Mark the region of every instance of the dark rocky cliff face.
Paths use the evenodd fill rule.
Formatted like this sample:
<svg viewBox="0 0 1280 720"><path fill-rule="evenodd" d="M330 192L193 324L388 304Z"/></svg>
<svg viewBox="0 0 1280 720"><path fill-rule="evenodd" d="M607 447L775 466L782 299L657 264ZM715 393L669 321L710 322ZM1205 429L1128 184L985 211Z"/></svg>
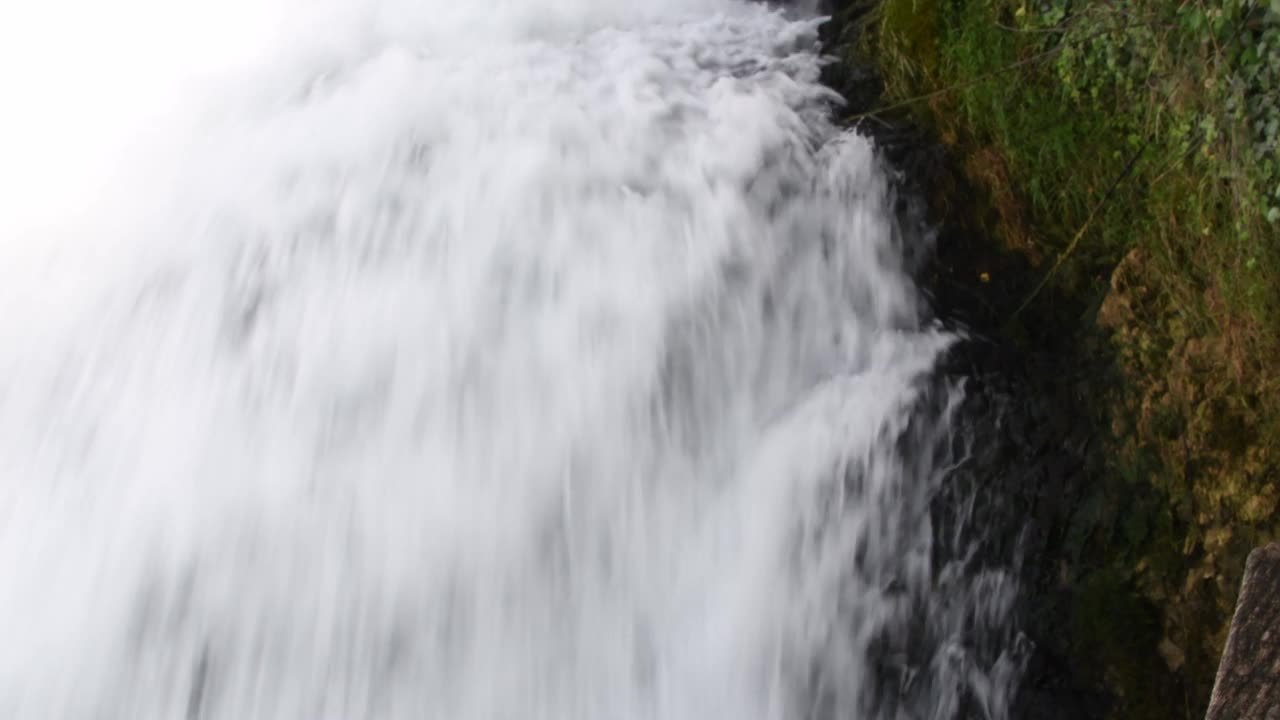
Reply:
<svg viewBox="0 0 1280 720"><path fill-rule="evenodd" d="M1027 565L1042 567L1028 601L1033 616L1057 618L1045 626L1074 671L1073 683L1107 695L1109 717L1158 720L1202 717L1249 550L1280 537L1280 252L1274 143L1248 144L1272 127L1231 111L1232 106L1273 107L1277 80L1249 48L1280 35L1280 7L1218 0L1173 4L1151 0L1075 0L1071 2L867 0L832 0L822 38L838 61L827 69L827 82L852 101L840 114L877 138L938 231L936 251L919 275L944 321L982 340L956 350L981 373L992 369L1017 400L1033 406L1022 422L1055 427L1035 457L1065 457L1064 495L1039 498L1028 519L1043 543L1027 552Z"/></svg>
<svg viewBox="0 0 1280 720"><path fill-rule="evenodd" d="M904 207L922 212L938 235L933 254L921 261L919 276L943 322L970 335L952 356L975 388L1000 401L1002 415L972 421L993 428L991 478L1027 525L1022 555L1028 632L1037 646L1022 696L1064 692L1083 703L1071 715L1161 720L1203 716L1248 551L1280 536L1280 353L1276 352L1280 283L1268 280L1275 269L1275 225L1261 225L1250 179L1259 163L1237 141L1248 128L1205 136L1193 157L1184 153L1169 120L1143 125L1153 106L1146 93L1104 78L1073 75L1075 65L1024 62L1062 52L1088 64L1127 42L1130 70L1146 74L1175 48L1218 49L1280 32L1280 16L1261 9L1201 0L1194 7L1230 14L1236 7L1242 30L1214 45L1202 42L1203 29L1163 4L1146 0L1070 3L1066 20L1032 17L1052 10L1005 0L924 4L910 0L834 0L821 37L838 60L826 69L826 81L851 101L839 114L876 139L900 176ZM1224 60L1182 84L1180 69L1161 71L1176 87L1243 87L1239 68ZM1162 33L1089 34L1090 22L1114 12L1138 14L1165 29ZM1173 111L1230 125L1207 89ZM1266 93L1249 84L1243 102ZM1049 35L1037 31L1046 21L1058 29ZM1207 191L1205 177L1225 178Z"/></svg>
<svg viewBox="0 0 1280 720"><path fill-rule="evenodd" d="M1073 514L1083 500L1090 477L1100 471L1097 419L1087 401L1089 387L1105 369L1072 348L1071 335L1048 327L1034 340L1012 336L1004 324L1040 277L1023 255L1005 249L974 220L973 211L985 202L967 183L955 159L923 130L909 123L864 120L857 129L873 137L896 176L901 220L935 237L932 254L916 259L917 273L938 320L963 336L938 371L939 378L965 384L966 398L955 419L961 440L970 448L970 457L951 477L955 493L942 492L933 510L940 527L946 527L950 503L962 492L974 494L975 512L988 534L980 540L979 564L1015 563L1023 587L1018 622L1027 642L1026 670L1010 717L1051 720L1103 717L1106 698L1086 689L1073 670L1073 591L1065 576ZM858 114L876 107L883 87L875 67L839 61L828 66L823 79L849 101L841 116ZM838 17L821 28L823 43L836 48L844 31L873 6L836 1L827 9Z"/></svg>

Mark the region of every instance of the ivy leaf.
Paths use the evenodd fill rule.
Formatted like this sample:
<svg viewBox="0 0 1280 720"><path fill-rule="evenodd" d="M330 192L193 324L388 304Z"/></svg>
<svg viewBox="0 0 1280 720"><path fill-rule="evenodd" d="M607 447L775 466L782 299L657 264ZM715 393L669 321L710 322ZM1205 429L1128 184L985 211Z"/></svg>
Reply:
<svg viewBox="0 0 1280 720"><path fill-rule="evenodd" d="M1204 24L1205 18L1203 12L1198 8L1194 8L1188 13L1187 22L1189 29L1198 36Z"/></svg>

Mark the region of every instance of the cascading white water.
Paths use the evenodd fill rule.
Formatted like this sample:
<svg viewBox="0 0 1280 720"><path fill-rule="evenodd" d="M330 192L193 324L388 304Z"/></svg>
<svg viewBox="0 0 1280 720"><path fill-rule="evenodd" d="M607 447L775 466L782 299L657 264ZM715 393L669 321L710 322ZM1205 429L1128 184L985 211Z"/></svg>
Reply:
<svg viewBox="0 0 1280 720"><path fill-rule="evenodd" d="M927 441L906 445L929 372L949 338L922 324L884 174L868 142L825 121L832 98L817 82L816 23L734 0L509 0L482 4L348 1L294 27L296 42L206 96L208 111L169 174L149 166L127 193L141 211L109 227L6 238L0 371L0 718L552 718L952 717L963 694L1001 717L1012 680L1010 661L957 660L976 617L1007 614L1013 590L1000 572L939 597L928 504L945 469ZM918 621L937 629L939 654L889 693L921 695L907 709L883 699L885 632Z"/></svg>

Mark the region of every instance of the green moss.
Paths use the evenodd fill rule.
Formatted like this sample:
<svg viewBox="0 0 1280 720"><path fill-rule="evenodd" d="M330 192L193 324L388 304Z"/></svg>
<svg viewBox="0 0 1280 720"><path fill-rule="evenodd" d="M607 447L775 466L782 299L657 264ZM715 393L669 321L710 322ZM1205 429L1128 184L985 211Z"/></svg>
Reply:
<svg viewBox="0 0 1280 720"><path fill-rule="evenodd" d="M1202 713L1248 549L1280 535L1280 226L1280 15L1259 3L1235 0L884 0L849 57L874 62L884 74L884 105L932 130L953 152L981 207L949 209L950 217L987 230L1048 279L1023 312L1007 317L1007 333L1026 342L1104 348L1113 354L1117 384L1095 383L1091 402L1110 428L1107 466L1066 536L1078 598L1072 634L1085 665L1117 698L1115 717L1200 717Z"/></svg>

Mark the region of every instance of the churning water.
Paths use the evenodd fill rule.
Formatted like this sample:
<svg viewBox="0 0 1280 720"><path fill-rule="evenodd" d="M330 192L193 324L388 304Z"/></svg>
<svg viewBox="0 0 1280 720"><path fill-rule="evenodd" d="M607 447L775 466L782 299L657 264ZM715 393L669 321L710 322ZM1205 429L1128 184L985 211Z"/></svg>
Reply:
<svg viewBox="0 0 1280 720"><path fill-rule="evenodd" d="M287 46L203 90L199 120L132 163L112 220L8 232L0 261L0 717L29 719L702 719L1003 716L1018 664L1009 654L975 653L972 635L1004 624L1014 593L1006 574L942 568L929 504L957 454L947 423L962 390L926 382L949 337L931 326L902 260L913 238L897 229L889 181L868 141L827 123L832 96L817 83L816 22L737 0L508 0L484 3L347 1L320 12L297 7Z"/></svg>

